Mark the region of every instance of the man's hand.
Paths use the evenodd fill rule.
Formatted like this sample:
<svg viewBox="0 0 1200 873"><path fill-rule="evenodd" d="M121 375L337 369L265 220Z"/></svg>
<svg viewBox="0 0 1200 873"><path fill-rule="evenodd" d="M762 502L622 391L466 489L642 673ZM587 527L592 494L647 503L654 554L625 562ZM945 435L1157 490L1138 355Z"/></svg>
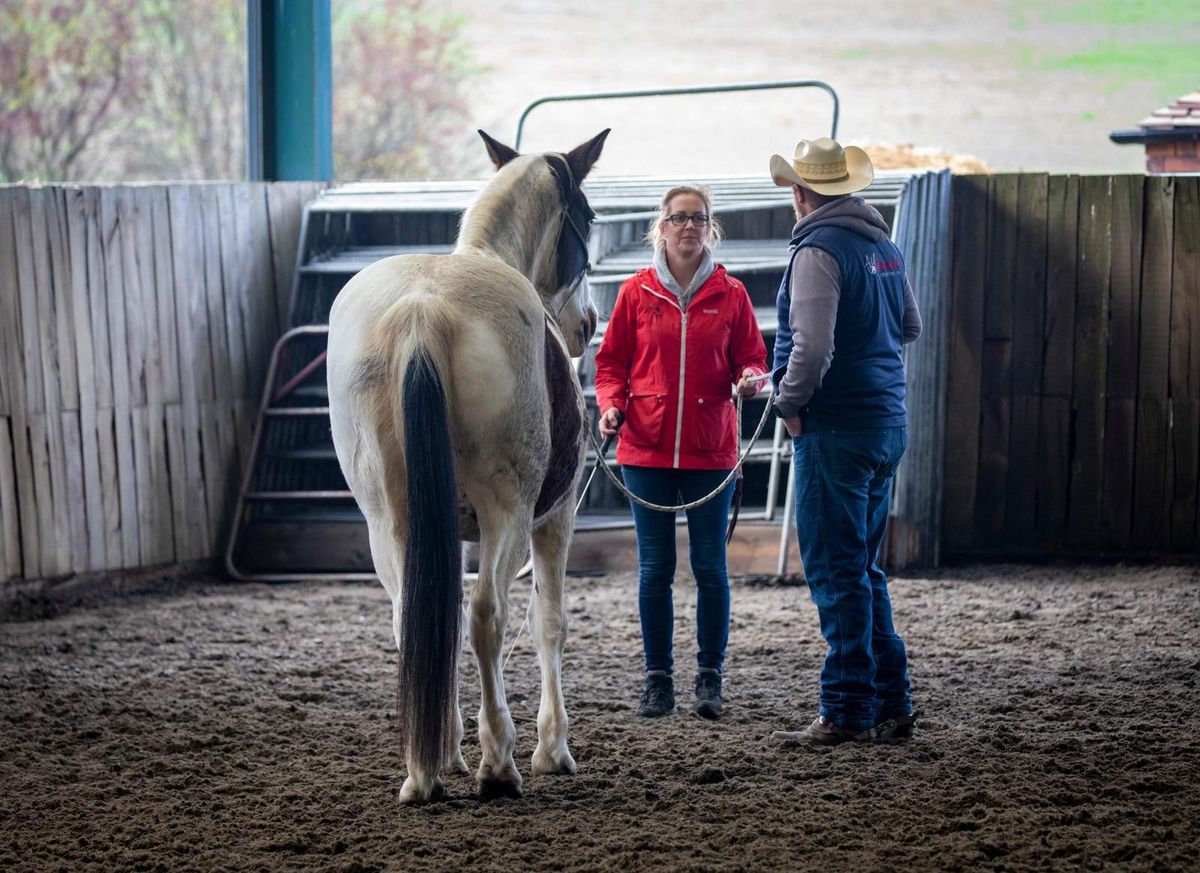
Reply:
<svg viewBox="0 0 1200 873"><path fill-rule="evenodd" d="M802 435L803 431L801 418L798 416L795 416L782 419L786 429L792 437L798 437Z"/></svg>
<svg viewBox="0 0 1200 873"><path fill-rule="evenodd" d="M756 374L754 370L746 367L735 387L736 393L743 398L747 398L755 396L760 390L763 383L764 379Z"/></svg>
<svg viewBox="0 0 1200 873"><path fill-rule="evenodd" d="M623 415L616 407L611 407L600 416L599 423L599 431L602 436L607 437L612 436L617 434L623 422Z"/></svg>

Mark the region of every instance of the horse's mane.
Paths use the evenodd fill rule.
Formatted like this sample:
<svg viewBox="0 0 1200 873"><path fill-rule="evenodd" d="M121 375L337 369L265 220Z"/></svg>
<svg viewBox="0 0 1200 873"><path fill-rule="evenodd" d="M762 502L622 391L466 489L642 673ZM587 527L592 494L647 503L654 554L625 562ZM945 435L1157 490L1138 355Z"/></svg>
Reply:
<svg viewBox="0 0 1200 873"><path fill-rule="evenodd" d="M560 210L561 204L558 183L546 159L540 155L526 155L515 158L497 172L463 215L456 250L473 249L491 249L513 265L526 261L538 248L542 235Z"/></svg>

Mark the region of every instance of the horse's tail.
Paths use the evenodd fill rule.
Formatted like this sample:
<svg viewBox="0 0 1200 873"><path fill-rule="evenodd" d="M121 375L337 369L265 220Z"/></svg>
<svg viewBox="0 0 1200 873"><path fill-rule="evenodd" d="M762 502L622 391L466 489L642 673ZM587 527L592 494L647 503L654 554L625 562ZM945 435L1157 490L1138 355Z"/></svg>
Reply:
<svg viewBox="0 0 1200 873"><path fill-rule="evenodd" d="M412 761L427 773L437 774L448 752L452 698L457 692L458 657L461 645L462 566L459 533L458 500L445 387L429 349L417 343L412 346L404 370L401 402L395 422L396 434L403 434L406 488L404 514L407 526L401 583L398 718L401 741Z"/></svg>

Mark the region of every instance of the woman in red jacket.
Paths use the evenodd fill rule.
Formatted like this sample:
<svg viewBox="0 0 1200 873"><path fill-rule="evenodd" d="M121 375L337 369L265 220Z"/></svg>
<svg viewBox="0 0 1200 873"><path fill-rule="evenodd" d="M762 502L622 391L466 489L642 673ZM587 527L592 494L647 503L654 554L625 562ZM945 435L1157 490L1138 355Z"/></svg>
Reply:
<svg viewBox="0 0 1200 873"><path fill-rule="evenodd" d="M655 262L623 283L595 362L601 435L621 434L617 454L626 486L640 498L663 506L691 502L713 491L736 464L738 449L731 385L743 396L754 396L760 384L749 379L766 372L766 351L746 289L712 259L711 248L720 240L707 189L683 185L667 190L648 236ZM721 675L729 628L730 602L726 563L725 527L733 489L732 482L718 497L687 512L690 564L697 583L697 622L698 650L694 710L701 717L718 718L722 710ZM652 718L674 711L672 587L676 564L675 515L632 505L639 552L639 606L647 677L637 714Z"/></svg>

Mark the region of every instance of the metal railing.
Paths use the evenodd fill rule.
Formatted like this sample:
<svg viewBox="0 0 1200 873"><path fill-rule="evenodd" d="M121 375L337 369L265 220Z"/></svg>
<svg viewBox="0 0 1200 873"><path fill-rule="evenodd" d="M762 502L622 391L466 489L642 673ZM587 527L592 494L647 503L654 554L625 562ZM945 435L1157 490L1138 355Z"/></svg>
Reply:
<svg viewBox="0 0 1200 873"><path fill-rule="evenodd" d="M830 137L836 140L840 109L840 101L834 88L822 80L780 80L734 84L646 89L542 96L525 105L518 121L514 139L513 148L519 151L526 119L535 108L546 103L666 96L769 90L791 88L817 88L828 93L832 101L832 117Z"/></svg>

